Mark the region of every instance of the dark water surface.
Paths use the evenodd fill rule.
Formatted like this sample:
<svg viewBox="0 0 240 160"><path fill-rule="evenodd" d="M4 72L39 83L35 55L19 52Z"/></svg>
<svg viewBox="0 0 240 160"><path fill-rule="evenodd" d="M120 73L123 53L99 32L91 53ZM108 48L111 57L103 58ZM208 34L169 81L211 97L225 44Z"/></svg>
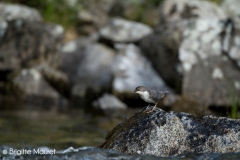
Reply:
<svg viewBox="0 0 240 160"><path fill-rule="evenodd" d="M148 160L157 159L179 159L190 160L194 159L201 160L210 159L214 160L221 159L240 159L240 153L228 153L224 154L212 153L199 154L193 153L189 153L173 157L159 157L148 155L130 155L121 153L114 151L96 148L93 148L103 143L108 132L112 130L115 126L130 117L140 109L132 109L127 110L122 113L112 113L112 116L94 116L90 114L86 114L82 109L73 109L67 112L61 113L54 111L39 111L27 108L23 110L1 111L0 114L0 149L2 150L11 148L20 149L32 149L45 146L59 152L54 155L48 155L44 156L40 155L17 155L0 153L0 159L112 159L116 160L125 159L150 159ZM65 153L65 151L69 147L79 148ZM90 146L92 147L85 147Z"/></svg>
<svg viewBox="0 0 240 160"><path fill-rule="evenodd" d="M71 110L66 113L61 113L54 111L39 111L28 109L23 110L9 111L0 111L0 141L1 145L5 145L19 148L31 146L32 147L44 146L51 147L57 149L65 149L71 146L73 147L90 146L97 146L104 142L105 137L109 131L111 131L116 125L120 123L129 116L135 112L133 110L132 112L126 111L126 114L120 114L123 116L116 116L112 118L108 116L93 116L89 114L84 113L82 109L77 109Z"/></svg>

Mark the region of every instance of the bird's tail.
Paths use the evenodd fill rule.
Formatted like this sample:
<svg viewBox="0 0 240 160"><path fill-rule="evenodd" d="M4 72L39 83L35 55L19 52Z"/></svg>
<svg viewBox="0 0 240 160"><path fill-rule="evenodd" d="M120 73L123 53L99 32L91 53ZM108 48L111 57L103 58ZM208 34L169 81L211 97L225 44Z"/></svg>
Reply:
<svg viewBox="0 0 240 160"><path fill-rule="evenodd" d="M163 91L162 94L162 98L165 97L166 94L170 92L168 91Z"/></svg>

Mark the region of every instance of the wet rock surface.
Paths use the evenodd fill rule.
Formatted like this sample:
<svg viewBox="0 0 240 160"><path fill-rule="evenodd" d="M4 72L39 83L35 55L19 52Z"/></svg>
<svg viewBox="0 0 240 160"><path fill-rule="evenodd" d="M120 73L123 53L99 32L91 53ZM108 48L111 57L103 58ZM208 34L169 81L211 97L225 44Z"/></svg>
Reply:
<svg viewBox="0 0 240 160"><path fill-rule="evenodd" d="M240 152L239 141L240 121L223 117L205 116L199 117L184 113L166 112L160 109L157 109L150 113L143 113L144 109L143 109L132 117L120 124L107 135L106 140L100 147L107 149L111 149L125 153L135 154L139 153L144 154L149 154L159 156L169 156L182 154L187 152L202 153L210 152L215 153Z"/></svg>

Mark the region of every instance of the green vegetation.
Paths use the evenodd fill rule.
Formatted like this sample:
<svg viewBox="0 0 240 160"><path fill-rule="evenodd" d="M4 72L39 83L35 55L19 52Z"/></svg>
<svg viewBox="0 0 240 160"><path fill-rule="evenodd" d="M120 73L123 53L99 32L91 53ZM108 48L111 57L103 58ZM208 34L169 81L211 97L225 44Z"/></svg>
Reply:
<svg viewBox="0 0 240 160"><path fill-rule="evenodd" d="M240 113L238 112L240 104L240 100L236 99L234 100L233 101L231 108L231 118L235 118L239 119L240 117Z"/></svg>
<svg viewBox="0 0 240 160"><path fill-rule="evenodd" d="M213 2L217 4L219 4L224 0L207 0Z"/></svg>
<svg viewBox="0 0 240 160"><path fill-rule="evenodd" d="M4 2L18 3L29 6L30 7L36 8L41 14L44 20L44 21L51 22L63 25L65 27L71 27L76 25L77 15L78 10L82 9L81 8L81 5L70 6L67 2L66 0L37 0L39 1L31 0L10 0L6 1Z"/></svg>
<svg viewBox="0 0 240 160"><path fill-rule="evenodd" d="M29 6L30 7L36 8L41 14L44 20L44 21L56 23L60 24L66 28L72 27L76 27L78 24L77 15L79 10L83 9L87 9L91 4L99 2L104 0L90 0L92 1L84 0L77 0L75 5L72 5L72 6L68 4L68 0L37 0L39 1L33 0L3 0L4 2L13 3L18 3ZM130 2L132 9L131 13L125 17L131 20L142 22L148 24L152 26L154 25L154 22L149 17L157 16L158 14L156 10L159 6L164 0L132 0L128 1ZM214 3L220 4L222 0L207 0L209 1L216 2Z"/></svg>

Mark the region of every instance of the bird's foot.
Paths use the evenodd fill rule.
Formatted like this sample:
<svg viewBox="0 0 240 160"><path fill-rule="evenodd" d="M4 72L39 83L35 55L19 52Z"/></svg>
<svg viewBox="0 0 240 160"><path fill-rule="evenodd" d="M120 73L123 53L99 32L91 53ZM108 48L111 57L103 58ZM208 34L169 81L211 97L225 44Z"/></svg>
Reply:
<svg viewBox="0 0 240 160"><path fill-rule="evenodd" d="M151 113L152 112L157 108L156 105L149 111L145 113Z"/></svg>

